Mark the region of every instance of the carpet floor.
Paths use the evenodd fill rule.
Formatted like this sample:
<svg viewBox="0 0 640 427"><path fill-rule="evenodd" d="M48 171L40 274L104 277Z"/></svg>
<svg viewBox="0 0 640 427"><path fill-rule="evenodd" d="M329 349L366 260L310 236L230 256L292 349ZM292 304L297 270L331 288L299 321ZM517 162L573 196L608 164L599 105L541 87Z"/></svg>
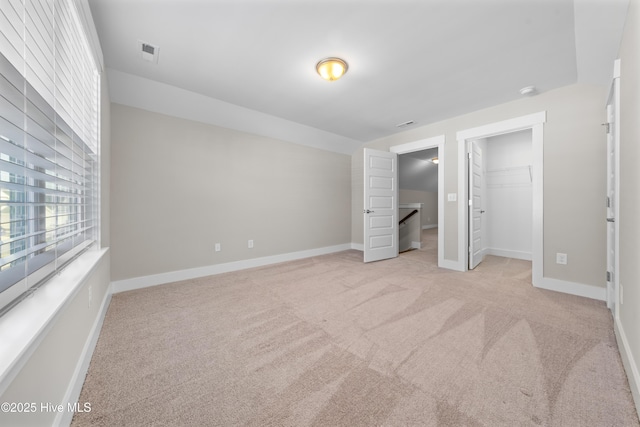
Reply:
<svg viewBox="0 0 640 427"><path fill-rule="evenodd" d="M404 253L394 259L364 265L361 252L350 251L116 294L112 298L79 400L91 403L91 412L75 413L72 426L136 426L140 425L204 426L640 426L616 343L611 315L603 302L534 288L531 284L531 262L490 256L473 271L462 273L437 268L437 229L423 232L423 248Z"/></svg>

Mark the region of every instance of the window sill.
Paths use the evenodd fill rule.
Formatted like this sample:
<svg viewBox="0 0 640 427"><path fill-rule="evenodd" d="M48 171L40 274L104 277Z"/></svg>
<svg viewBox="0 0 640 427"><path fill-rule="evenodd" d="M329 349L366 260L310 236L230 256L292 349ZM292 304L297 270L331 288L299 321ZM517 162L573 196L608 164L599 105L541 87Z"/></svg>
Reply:
<svg viewBox="0 0 640 427"><path fill-rule="evenodd" d="M108 252L107 248L87 251L34 293L0 318L0 342L2 346L0 353L0 395L3 394L52 326L56 317L75 296L85 281L93 272L104 256Z"/></svg>

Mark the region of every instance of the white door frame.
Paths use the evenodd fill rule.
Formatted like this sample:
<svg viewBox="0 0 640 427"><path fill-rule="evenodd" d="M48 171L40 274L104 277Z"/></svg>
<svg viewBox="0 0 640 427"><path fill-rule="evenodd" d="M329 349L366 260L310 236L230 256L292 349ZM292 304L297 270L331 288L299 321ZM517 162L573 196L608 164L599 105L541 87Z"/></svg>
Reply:
<svg viewBox="0 0 640 427"><path fill-rule="evenodd" d="M533 285L536 286L542 283L543 273L543 127L546 120L546 111L536 113L457 132L456 136L458 141L458 258L456 271L468 271L468 169L467 165L468 157L468 144L470 140L485 138L528 129L532 129L533 173L533 208L532 241L532 259Z"/></svg>
<svg viewBox="0 0 640 427"><path fill-rule="evenodd" d="M390 147L390 151L399 155L423 150L433 148L438 148L438 157L439 161L438 166L438 267L445 268L453 269L452 262L444 259L444 208L445 204L444 199L444 189L445 153L444 149L445 137L443 134L438 136Z"/></svg>
<svg viewBox="0 0 640 427"><path fill-rule="evenodd" d="M620 179L620 82L620 59L616 59L614 63L613 77L607 102L607 106L613 104L613 111L614 115L613 122L608 125L613 127L613 141L614 161L613 193L614 193L612 209L614 220L614 237L613 248L609 247L611 243L607 237L607 254L612 250L614 254L613 279L612 284L614 289L609 289L609 282L607 282L607 305L613 312L614 319L619 320L619 303L620 299L619 272L620 271L619 260L620 250L619 252L620 228L619 219ZM610 180L609 175L606 180Z"/></svg>

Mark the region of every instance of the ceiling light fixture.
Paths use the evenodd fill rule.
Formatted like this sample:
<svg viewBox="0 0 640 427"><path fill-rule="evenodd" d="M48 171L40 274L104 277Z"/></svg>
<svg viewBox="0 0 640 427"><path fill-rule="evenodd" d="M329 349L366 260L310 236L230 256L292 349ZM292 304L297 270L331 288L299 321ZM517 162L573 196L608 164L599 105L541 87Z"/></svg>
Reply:
<svg viewBox="0 0 640 427"><path fill-rule="evenodd" d="M337 80L343 76L347 72L348 68L348 64L343 60L339 58L333 57L323 59L316 64L316 69L319 75L323 78L328 81L333 81Z"/></svg>
<svg viewBox="0 0 640 427"><path fill-rule="evenodd" d="M437 164L439 163L439 161L438 157L434 157L430 159L432 163Z"/></svg>

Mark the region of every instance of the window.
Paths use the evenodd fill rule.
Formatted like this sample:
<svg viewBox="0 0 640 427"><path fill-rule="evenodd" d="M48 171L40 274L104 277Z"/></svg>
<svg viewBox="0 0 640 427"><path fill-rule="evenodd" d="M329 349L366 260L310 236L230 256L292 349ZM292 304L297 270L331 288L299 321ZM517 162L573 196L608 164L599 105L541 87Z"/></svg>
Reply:
<svg viewBox="0 0 640 427"><path fill-rule="evenodd" d="M3 0L0 4L0 310L38 286L82 251L98 240L98 138L99 72L73 0Z"/></svg>

